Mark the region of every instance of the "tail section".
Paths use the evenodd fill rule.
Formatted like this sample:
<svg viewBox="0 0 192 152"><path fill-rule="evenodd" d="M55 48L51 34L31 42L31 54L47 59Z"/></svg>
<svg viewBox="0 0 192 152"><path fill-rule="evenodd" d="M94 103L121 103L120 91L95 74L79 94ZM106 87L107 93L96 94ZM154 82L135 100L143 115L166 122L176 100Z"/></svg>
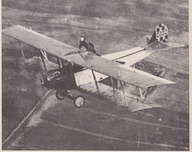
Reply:
<svg viewBox="0 0 192 152"><path fill-rule="evenodd" d="M148 44L150 44L156 41L156 42L160 42L163 43L168 41L168 30L167 26L161 23L162 24L160 24L156 27L154 32L152 36L148 41Z"/></svg>

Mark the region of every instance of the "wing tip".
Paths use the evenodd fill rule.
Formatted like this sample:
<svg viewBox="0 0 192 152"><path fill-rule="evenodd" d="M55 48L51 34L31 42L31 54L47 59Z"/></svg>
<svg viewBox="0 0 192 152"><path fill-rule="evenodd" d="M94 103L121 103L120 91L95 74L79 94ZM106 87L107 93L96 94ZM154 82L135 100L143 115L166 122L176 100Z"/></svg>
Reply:
<svg viewBox="0 0 192 152"><path fill-rule="evenodd" d="M175 84L177 82L169 81L169 82L165 84Z"/></svg>
<svg viewBox="0 0 192 152"><path fill-rule="evenodd" d="M170 42L166 42L168 43L164 43L168 46L174 48L178 48L185 47L187 45L178 43Z"/></svg>
<svg viewBox="0 0 192 152"><path fill-rule="evenodd" d="M176 82L170 80L164 79L162 77L163 82L162 80L163 84L167 84L167 85L171 84L175 84Z"/></svg>

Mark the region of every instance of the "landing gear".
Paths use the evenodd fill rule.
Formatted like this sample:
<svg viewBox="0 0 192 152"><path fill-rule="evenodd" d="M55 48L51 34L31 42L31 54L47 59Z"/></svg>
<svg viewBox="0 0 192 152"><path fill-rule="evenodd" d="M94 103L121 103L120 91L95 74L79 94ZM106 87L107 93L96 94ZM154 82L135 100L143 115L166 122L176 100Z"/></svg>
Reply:
<svg viewBox="0 0 192 152"><path fill-rule="evenodd" d="M78 108L80 108L85 104L85 100L83 96L79 95L80 96L76 96L74 99L74 105Z"/></svg>
<svg viewBox="0 0 192 152"><path fill-rule="evenodd" d="M80 108L85 104L85 99L82 95L74 96L73 96L69 90L56 90L56 93L55 94L57 99L60 100L64 99L65 97L69 98L73 100L73 103L75 107Z"/></svg>
<svg viewBox="0 0 192 152"><path fill-rule="evenodd" d="M67 91L65 90L57 90L55 96L56 94L56 98L59 100L61 100L65 98L67 94Z"/></svg>

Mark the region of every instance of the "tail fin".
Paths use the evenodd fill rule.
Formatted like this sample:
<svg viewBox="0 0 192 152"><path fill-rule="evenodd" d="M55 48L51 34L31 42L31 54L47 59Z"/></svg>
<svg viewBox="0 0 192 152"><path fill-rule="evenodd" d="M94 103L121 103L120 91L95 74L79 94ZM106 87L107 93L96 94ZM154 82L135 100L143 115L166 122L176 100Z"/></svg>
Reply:
<svg viewBox="0 0 192 152"><path fill-rule="evenodd" d="M148 41L148 44L150 44L156 41L159 42L163 43L166 42L167 42L168 38L168 30L167 26L161 23L162 24L160 24L156 27L154 32L152 36Z"/></svg>

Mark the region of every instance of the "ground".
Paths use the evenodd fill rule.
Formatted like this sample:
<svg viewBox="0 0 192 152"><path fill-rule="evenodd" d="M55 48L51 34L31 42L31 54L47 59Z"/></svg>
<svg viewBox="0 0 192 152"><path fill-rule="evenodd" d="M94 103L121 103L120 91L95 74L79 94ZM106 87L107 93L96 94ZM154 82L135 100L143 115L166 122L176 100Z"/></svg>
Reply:
<svg viewBox="0 0 192 152"><path fill-rule="evenodd" d="M163 105L163 109L154 109L142 111L134 113L130 113L121 107L118 107L114 104L110 104L88 95L88 101L85 109L75 109L69 101L60 102L55 99L52 91L48 95L47 100L42 100L39 107L32 114L11 139L4 144L4 149L75 149L112 150L116 149L121 150L156 150L189 149L189 69L188 58L189 54L188 47L180 49L173 49L165 51L158 51L143 61L149 65L147 66L158 64L166 68L166 74L167 78L176 82L176 85L159 88L152 100ZM70 0L63 1L59 0L55 1L37 0L39 1L2 0L2 27L5 28L10 26L19 24L61 41L74 46L78 46L78 37L83 34L94 44L96 48L101 54L105 54L122 50L141 45L146 42L146 35L152 34L154 29L159 23L163 23L167 25L169 29L169 40L173 42L188 44L188 0L167 1L153 0L110 1L88 0L84 1ZM18 43L14 40L10 39L3 35L3 50L2 55L3 71L2 75L3 83L3 112L3 123L2 127L3 131L3 142L10 135L12 131L44 95L47 90L41 88L36 79L36 74L39 70L38 65L34 67L23 66ZM31 57L36 49L23 45L22 46L25 52L33 51L33 53L27 53L27 57ZM38 121L35 127L30 125L33 120ZM35 117L35 113L39 114L39 118ZM74 140L74 144L70 143Z"/></svg>

